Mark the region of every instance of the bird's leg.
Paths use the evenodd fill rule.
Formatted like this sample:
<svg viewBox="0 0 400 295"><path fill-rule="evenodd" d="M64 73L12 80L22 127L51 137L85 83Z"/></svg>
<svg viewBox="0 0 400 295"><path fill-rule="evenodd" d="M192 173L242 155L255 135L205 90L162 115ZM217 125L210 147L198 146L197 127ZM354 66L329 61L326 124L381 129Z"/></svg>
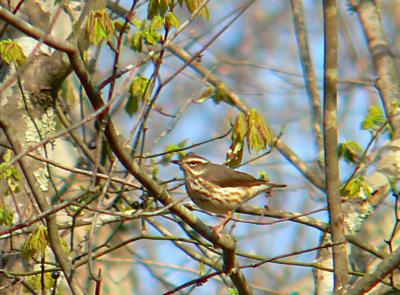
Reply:
<svg viewBox="0 0 400 295"><path fill-rule="evenodd" d="M233 211L228 211L228 212L222 222L221 222L216 226L212 227L216 234L220 234L219 233L226 225L231 219L233 215Z"/></svg>

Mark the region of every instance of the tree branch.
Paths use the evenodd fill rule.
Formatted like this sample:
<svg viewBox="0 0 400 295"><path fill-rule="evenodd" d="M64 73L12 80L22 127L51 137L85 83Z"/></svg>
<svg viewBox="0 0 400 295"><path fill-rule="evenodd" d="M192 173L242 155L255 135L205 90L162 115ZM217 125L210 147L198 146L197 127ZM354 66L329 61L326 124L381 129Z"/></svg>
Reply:
<svg viewBox="0 0 400 295"><path fill-rule="evenodd" d="M393 138L400 138L400 114L397 105L393 104L393 102L397 102L400 96L399 81L398 73L395 69L395 63L393 55L390 50L385 37L382 22L375 1L360 1L350 0L349 2L352 7L358 14L358 16L366 37L369 50L373 60L377 75L376 86L379 92L385 111L387 117L393 130Z"/></svg>
<svg viewBox="0 0 400 295"><path fill-rule="evenodd" d="M16 17L0 6L0 18L1 18L26 34L36 39L41 39L46 44L54 48L67 53L72 67L82 84L89 99L96 110L105 106L99 93L94 87L75 46L66 41L61 41L51 36L47 36L41 31L33 27L24 21ZM177 215L199 233L208 240L222 248L224 253L224 269L230 276L240 294L252 294L244 277L236 267L235 244L233 238L227 235L219 236L207 226L180 204L173 206L170 210ZM166 206L173 203L174 200L163 187L158 184L131 159L128 152L124 150L111 120L108 120L106 130L106 137L113 151L117 157L129 172L156 198ZM22 157L19 161L25 161Z"/></svg>
<svg viewBox="0 0 400 295"><path fill-rule="evenodd" d="M173 44L169 44L168 49L175 55L181 59L185 62L190 62L190 67L207 80L211 84L216 87L223 85L224 87L225 93L229 98L230 103L242 112L246 113L250 112L250 108L243 102L241 100L238 95L231 90L228 86L215 75L210 71L195 60L187 52ZM308 180L314 185L323 191L324 187L323 180L318 173L316 173L306 165L306 163L296 155L296 153L292 150L280 140L276 140L276 147L286 159L292 163ZM273 135L276 139L277 136L274 133Z"/></svg>
<svg viewBox="0 0 400 295"><path fill-rule="evenodd" d="M312 61L308 44L307 31L305 24L302 4L302 0L291 0L291 4L298 48L303 74L306 91L310 101L312 112L311 111L312 125L318 150L318 155L321 155L323 151L323 139L321 127L322 119L322 110L319 92ZM323 167L322 158L319 157L318 161L321 168Z"/></svg>
<svg viewBox="0 0 400 295"><path fill-rule="evenodd" d="M79 287L75 277L73 275L73 270L67 254L62 246L58 232L56 214L50 214L45 216L50 244L51 244L51 248L54 253L65 276L69 285L71 292L75 295L83 294ZM41 211L41 212L45 212L51 209L45 195L43 195L39 187L31 169L28 161L24 156L18 162L35 199ZM20 143L12 136L13 132L11 129L10 124L4 120L0 120L0 128L3 130L6 137L13 149L15 154L19 154L22 150Z"/></svg>
<svg viewBox="0 0 400 295"><path fill-rule="evenodd" d="M352 295L364 294L373 288L378 284L383 281L384 278L391 272L398 268L400 264L400 247L399 247L379 264L376 269L376 271L370 274L366 275L354 283L352 287L347 294Z"/></svg>
<svg viewBox="0 0 400 295"><path fill-rule="evenodd" d="M324 53L325 57L324 64L324 139L325 161L326 188L329 211L331 231L333 245L334 279L335 277L334 288L335 294L345 294L349 278L348 271L348 260L345 241L345 235L344 222L339 191L340 183L339 177L338 156L337 150L338 142L337 117L337 74L338 46L337 37L338 33L337 22L337 13L336 0L326 0L323 7L324 21Z"/></svg>

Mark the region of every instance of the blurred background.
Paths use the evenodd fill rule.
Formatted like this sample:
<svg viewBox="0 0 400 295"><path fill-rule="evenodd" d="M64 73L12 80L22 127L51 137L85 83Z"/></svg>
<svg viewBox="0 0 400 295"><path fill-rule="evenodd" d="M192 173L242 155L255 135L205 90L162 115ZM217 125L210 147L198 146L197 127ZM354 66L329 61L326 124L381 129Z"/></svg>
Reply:
<svg viewBox="0 0 400 295"><path fill-rule="evenodd" d="M279 183L288 184L286 189L273 191L269 196L261 195L250 201L250 205L271 208L271 214L262 215L237 213L225 228L237 241L237 257L246 278L256 294L331 294L317 290L314 274L324 231L320 229L329 221L324 183L324 157L322 127L322 109L324 62L323 1L307 0L278 1L274 0L250 1L167 1L174 4L173 16L159 18L158 13L150 12L166 1L122 1L107 1L107 8L98 13L106 25L110 19L114 28L106 39L97 43L93 41L83 53L93 84L100 89L104 102L110 102L110 115L133 159L155 180L166 187L174 198L188 202L182 171L170 162L192 151L215 163L224 164L232 142L232 129L239 114L255 109L275 135L264 148L251 148L245 140L238 170ZM99 121L89 120L75 130L82 143L96 153L101 149L100 161L115 184L102 193L105 181L64 168L54 168L54 184L60 192L53 204L70 199L83 192L102 197L76 202L61 213L60 221L65 222L62 234L77 264L89 255L87 250L91 244L96 257L91 267L85 264L76 271L82 287L89 294L95 291L96 284L90 272L102 270L102 294L161 294L218 270L222 262L221 250L215 248L175 215L167 212L120 163L113 158L107 143L99 140ZM366 29L352 1L338 1L338 119L340 180L343 185L356 178L359 185L351 192L342 189L342 194L365 205L379 188L369 176L377 172L384 147L393 139L387 128L382 127L386 120L377 81L376 64L370 52ZM395 198L387 197L390 192L386 185L386 190L351 234L380 250L390 253L395 245L399 221ZM71 127L95 112L77 76L73 74L63 81L60 94ZM380 24L396 70L399 62L400 0L373 1L379 16L376 20ZM63 150L52 158L57 163L91 172L98 169L78 147L77 140L67 133L62 135L56 145ZM173 294L238 294L227 276L218 275L198 283L192 283ZM378 261L371 253L351 251L353 271L368 272ZM214 226L221 220L220 216L194 209L193 213L207 225ZM84 2L75 1L56 8L69 15L83 11ZM159 210L157 214L131 220L119 218L117 214L131 214ZM118 37L133 6L133 16L118 44ZM310 218L299 224L290 213L298 213ZM95 25L86 27L88 38L98 30ZM31 55L33 46L25 45L24 52ZM58 16L63 28L68 19ZM66 125L58 123L57 130L64 130ZM270 259L278 259L258 265L253 264ZM397 109L397 98L390 102ZM91 190L93 183L98 191ZM358 276L351 276L352 283Z"/></svg>
<svg viewBox="0 0 400 295"><path fill-rule="evenodd" d="M248 106L257 110L276 134L281 134L279 140L285 144L317 174L324 175L317 162L323 160L323 151L319 150L313 126L314 109L305 86L302 64L294 23L293 3L289 1L255 1L238 17L240 10L247 5L247 1L211 1L207 4L210 18L196 17L172 42L191 56L201 51L196 61L216 76ZM240 111L232 105L202 96L210 84L196 67L185 66L185 61L171 50L166 50L158 78L160 83L175 75L162 89L153 108L160 110L150 112L146 125L146 139L143 145L143 155L162 153L174 147L189 146L216 138L227 133ZM339 77L338 110L339 142L354 141L364 150L371 139L371 132L360 128L371 106L380 104L379 95L376 89L374 67L358 17L346 3L339 1ZM173 242L139 241L124 249L133 256L102 258L98 259L110 270L110 292L115 292L121 283L128 284L137 294L159 294L173 286L183 284L211 270L178 249ZM322 232L314 228L290 221L274 223L276 219L241 214L236 216L242 220L268 223L258 225L245 222L230 222L226 229L238 240L238 252L269 258L319 246ZM326 208L326 194L306 180L302 173L275 148L271 147L271 152L238 169L258 177L265 175L274 182L288 184L287 189L276 191L267 199L261 195L251 201L253 205L291 212L306 213ZM254 269L245 269L244 273L259 294L311 294L313 290L313 268L306 265L315 261L318 251L312 251L288 259L296 265L268 263ZM321 1L303 1L303 14L319 103L322 104L324 51L322 5ZM121 109L127 101L132 77L139 74L149 78L154 70L154 64L149 63L130 72L127 77L118 80L118 106L114 110L113 118L122 134L127 137L140 118L140 106L137 114L131 115ZM391 50L398 52L399 1L380 1L379 6L381 19ZM216 163L224 163L231 141L231 135L183 151L197 153ZM175 166L164 162L162 155L153 159L159 170L157 177L163 181L172 181L170 189L182 181L182 172ZM181 294L228 294L221 278L215 277L200 286L192 285ZM103 45L97 64L96 78L100 81L110 76L113 64L113 52ZM127 49L121 55L120 67L138 64L143 57ZM182 229L166 218L154 218L159 225L177 236L182 236ZM340 160L340 176L343 183L352 174L355 164ZM220 219L205 213L195 212L197 216L208 225L216 225ZM268 152L250 151L245 147L242 163ZM374 232L381 212L393 206L390 199L374 215ZM176 15L182 24L189 17L187 9L176 9ZM182 185L171 192L176 199L188 197ZM309 216L328 222L328 211L322 210ZM147 2L135 10L139 18L146 18ZM131 1L119 1L119 8L129 10ZM388 138L383 135L374 142L375 150ZM157 227L148 226L148 234L159 234ZM125 273L114 272L117 265L124 267ZM252 260L241 258L240 263L249 264ZM111 17L119 18L117 10ZM132 28L130 34L134 35L137 28ZM108 86L102 92L107 96ZM380 233L380 243L385 235ZM202 248L194 252L203 253Z"/></svg>

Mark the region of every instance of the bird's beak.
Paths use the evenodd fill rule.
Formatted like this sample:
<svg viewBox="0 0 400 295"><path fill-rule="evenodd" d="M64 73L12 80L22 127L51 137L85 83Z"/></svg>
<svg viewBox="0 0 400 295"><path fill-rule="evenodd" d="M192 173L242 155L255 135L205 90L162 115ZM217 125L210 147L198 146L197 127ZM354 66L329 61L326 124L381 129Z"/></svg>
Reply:
<svg viewBox="0 0 400 295"><path fill-rule="evenodd" d="M171 160L171 163L178 165L181 165L181 161L179 160Z"/></svg>

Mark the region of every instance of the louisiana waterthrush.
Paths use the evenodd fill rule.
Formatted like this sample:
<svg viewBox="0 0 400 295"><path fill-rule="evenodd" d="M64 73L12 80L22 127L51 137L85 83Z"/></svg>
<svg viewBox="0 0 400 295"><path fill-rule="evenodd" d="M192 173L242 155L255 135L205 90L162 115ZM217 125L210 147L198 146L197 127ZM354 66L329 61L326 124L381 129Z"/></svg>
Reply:
<svg viewBox="0 0 400 295"><path fill-rule="evenodd" d="M207 211L220 214L226 214L226 217L222 223L215 228L217 232L221 230L230 219L234 211L242 204L262 193L269 193L272 189L286 187L286 185L272 183L265 180L257 179L250 175L242 172L236 171L226 166L213 163L204 158L193 153L190 153L180 160L173 160L172 163L179 165L185 176L186 189L189 196L198 207Z"/></svg>

